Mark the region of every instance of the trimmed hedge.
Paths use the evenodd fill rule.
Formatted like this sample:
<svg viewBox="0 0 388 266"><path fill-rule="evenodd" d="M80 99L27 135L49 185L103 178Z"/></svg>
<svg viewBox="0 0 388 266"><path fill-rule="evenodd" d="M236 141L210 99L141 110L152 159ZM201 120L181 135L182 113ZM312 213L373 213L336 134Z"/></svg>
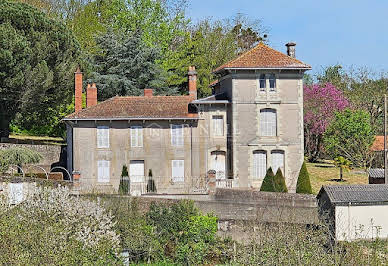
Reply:
<svg viewBox="0 0 388 266"><path fill-rule="evenodd" d="M305 162L303 162L299 174L296 189L296 193L309 194L313 194L311 185L310 180L309 174L307 170L307 168Z"/></svg>
<svg viewBox="0 0 388 266"><path fill-rule="evenodd" d="M285 179L280 168L278 168L277 172L274 178L274 191L277 192L288 192L287 185L286 187Z"/></svg>
<svg viewBox="0 0 388 266"><path fill-rule="evenodd" d="M267 170L267 172L261 186L260 191L273 192L274 192L274 188L273 183L274 185L274 179L275 177L271 167Z"/></svg>

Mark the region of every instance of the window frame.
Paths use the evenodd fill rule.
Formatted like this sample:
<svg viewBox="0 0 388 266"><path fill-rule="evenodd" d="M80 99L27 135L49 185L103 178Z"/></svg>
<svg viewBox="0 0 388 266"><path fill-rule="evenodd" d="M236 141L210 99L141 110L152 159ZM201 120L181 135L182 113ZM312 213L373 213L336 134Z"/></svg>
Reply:
<svg viewBox="0 0 388 266"><path fill-rule="evenodd" d="M277 109L273 108L264 108L259 110L259 135L262 137L274 137L278 136L278 124ZM274 121L268 121L268 117L266 117L265 113L274 113Z"/></svg>
<svg viewBox="0 0 388 266"><path fill-rule="evenodd" d="M266 90L266 79L267 81L266 76L265 74L260 74L259 77L258 81L259 85L259 91L261 92L265 92Z"/></svg>
<svg viewBox="0 0 388 266"><path fill-rule="evenodd" d="M110 161L106 160L98 160L97 163L97 182L100 183L109 183L110 181ZM100 176L100 168L102 168L103 176ZM105 163L107 164L100 167L100 164L103 164ZM107 174L106 176L104 175Z"/></svg>
<svg viewBox="0 0 388 266"><path fill-rule="evenodd" d="M276 150L271 150L270 154L271 158L271 166L273 170L273 171L275 175L279 167L281 170L284 177L285 175L285 152L284 150L274 149ZM275 171L274 158L274 154L281 154L282 161L282 165L279 164L279 166L276 165L277 167Z"/></svg>
<svg viewBox="0 0 388 266"><path fill-rule="evenodd" d="M268 152L265 150L254 150L252 153L252 179L258 180L263 179L264 179L265 176L268 168ZM257 161L255 159L259 156L254 156L257 154L264 155L264 163L263 167L260 167L263 169L260 169Z"/></svg>
<svg viewBox="0 0 388 266"><path fill-rule="evenodd" d="M137 147L135 148L143 147L143 131L144 131L142 126L139 126L135 125L130 127L130 141L131 147ZM136 143L134 146L133 143L136 138ZM135 137L135 139L133 138Z"/></svg>
<svg viewBox="0 0 388 266"><path fill-rule="evenodd" d="M224 115L212 115L212 122L213 136L218 137L223 137L225 135L224 122ZM221 127L220 132L217 131L217 129L220 125ZM217 122L222 124L216 126ZM222 121L219 121L220 120Z"/></svg>
<svg viewBox="0 0 388 266"><path fill-rule="evenodd" d="M97 126L96 137L97 144L97 148L109 148L110 146L110 130L109 126ZM107 138L100 141L99 139L102 137L100 132L105 132L106 136L103 137Z"/></svg>
<svg viewBox="0 0 388 266"><path fill-rule="evenodd" d="M272 92L276 92L277 88L276 87L277 83L276 76L274 73L270 73L272 74L269 74L268 78L269 82L269 91ZM273 85L273 86L270 85L274 84ZM272 80L272 84L271 82Z"/></svg>
<svg viewBox="0 0 388 266"><path fill-rule="evenodd" d="M184 124L171 124L170 128L171 140L171 145L175 147L180 147L184 146ZM181 133L178 137L177 132L180 132L176 130L179 129L181 130ZM174 141L174 135L176 139ZM175 129L175 134L174 132Z"/></svg>
<svg viewBox="0 0 388 266"><path fill-rule="evenodd" d="M183 159L173 159L175 160L171 160L171 178L174 183L177 182L184 182L185 180L185 164ZM175 175L177 170L173 170L177 168L174 167L174 163L182 164L182 167L178 166L180 167L177 169L182 169L180 170L183 171L182 176L174 175L175 172Z"/></svg>

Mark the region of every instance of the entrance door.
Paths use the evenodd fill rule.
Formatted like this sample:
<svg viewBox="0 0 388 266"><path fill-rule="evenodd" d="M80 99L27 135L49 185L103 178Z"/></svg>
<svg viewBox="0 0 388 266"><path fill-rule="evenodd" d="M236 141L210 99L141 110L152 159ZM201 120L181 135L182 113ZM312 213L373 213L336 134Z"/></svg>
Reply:
<svg viewBox="0 0 388 266"><path fill-rule="evenodd" d="M223 151L215 151L211 152L211 169L216 171L216 179L225 179L226 177L226 167L225 152Z"/></svg>

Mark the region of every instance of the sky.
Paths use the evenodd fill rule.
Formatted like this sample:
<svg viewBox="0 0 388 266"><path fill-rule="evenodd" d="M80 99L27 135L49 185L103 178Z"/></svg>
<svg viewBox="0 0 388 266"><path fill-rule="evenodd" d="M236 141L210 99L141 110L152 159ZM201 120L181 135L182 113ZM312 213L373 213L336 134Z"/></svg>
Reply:
<svg viewBox="0 0 388 266"><path fill-rule="evenodd" d="M204 18L222 19L233 17L236 13L241 13L253 19L260 19L263 25L268 31L269 46L282 52L286 51L285 44L290 41L296 42L296 57L306 63L312 66L313 70L309 74L315 74L321 72L323 68L331 65L340 64L346 69L353 68L366 67L376 73L388 72L388 0L294 0L198 0L190 0L187 14L194 22Z"/></svg>

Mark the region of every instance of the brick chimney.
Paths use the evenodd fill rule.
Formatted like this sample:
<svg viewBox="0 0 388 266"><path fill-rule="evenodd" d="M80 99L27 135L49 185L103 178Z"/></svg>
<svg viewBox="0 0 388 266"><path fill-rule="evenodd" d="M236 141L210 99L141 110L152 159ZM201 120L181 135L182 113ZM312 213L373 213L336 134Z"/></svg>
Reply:
<svg viewBox="0 0 388 266"><path fill-rule="evenodd" d="M153 95L153 89L147 88L145 89L144 90L144 96L147 97L152 97Z"/></svg>
<svg viewBox="0 0 388 266"><path fill-rule="evenodd" d="M189 66L188 76L188 80L189 94L191 96L195 99L197 99L197 73L195 69L195 66Z"/></svg>
<svg viewBox="0 0 388 266"><path fill-rule="evenodd" d="M92 106L97 105L97 90L96 85L94 82L92 85L88 84L86 92L86 104L87 108L91 107Z"/></svg>
<svg viewBox="0 0 388 266"><path fill-rule="evenodd" d="M82 84L83 82L82 73L78 67L75 73L75 112L82 110Z"/></svg>
<svg viewBox="0 0 388 266"><path fill-rule="evenodd" d="M285 45L287 48L287 55L291 57L295 58L295 49L296 43L290 42Z"/></svg>

